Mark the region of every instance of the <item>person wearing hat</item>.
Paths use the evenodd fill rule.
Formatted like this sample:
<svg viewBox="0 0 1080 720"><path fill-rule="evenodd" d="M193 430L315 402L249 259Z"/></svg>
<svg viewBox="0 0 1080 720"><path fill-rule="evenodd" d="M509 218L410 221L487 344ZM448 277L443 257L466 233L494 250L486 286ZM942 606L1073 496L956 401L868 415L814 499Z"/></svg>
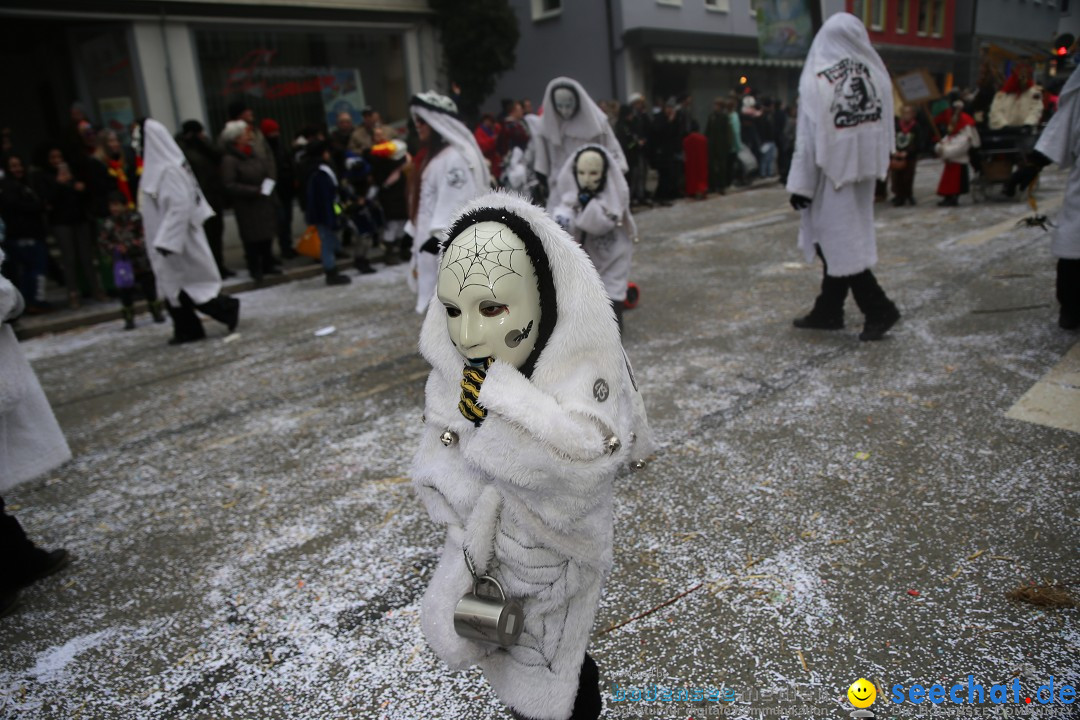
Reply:
<svg viewBox="0 0 1080 720"><path fill-rule="evenodd" d="M980 138L973 118L965 112L963 100L956 95L952 99L951 107L939 114L934 120L936 125L945 129L935 147L935 153L944 161L942 173L937 192L943 198L937 205L945 207L954 207L958 205L959 195L968 193L970 189L969 173L970 151L980 146Z"/></svg>

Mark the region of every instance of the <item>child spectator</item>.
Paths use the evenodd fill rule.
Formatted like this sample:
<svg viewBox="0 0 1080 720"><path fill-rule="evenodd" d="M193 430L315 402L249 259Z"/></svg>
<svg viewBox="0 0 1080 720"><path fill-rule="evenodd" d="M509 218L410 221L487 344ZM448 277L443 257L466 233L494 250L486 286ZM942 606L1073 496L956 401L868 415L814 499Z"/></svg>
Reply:
<svg viewBox="0 0 1080 720"><path fill-rule="evenodd" d="M136 286L141 288L146 299L155 323L165 323L162 302L157 298L155 278L147 256L141 215L137 211L128 209L127 199L121 192L115 191L108 196L109 216L102 221L99 239L100 247L113 258L113 268L114 282L120 295L125 330L135 329L134 299Z"/></svg>

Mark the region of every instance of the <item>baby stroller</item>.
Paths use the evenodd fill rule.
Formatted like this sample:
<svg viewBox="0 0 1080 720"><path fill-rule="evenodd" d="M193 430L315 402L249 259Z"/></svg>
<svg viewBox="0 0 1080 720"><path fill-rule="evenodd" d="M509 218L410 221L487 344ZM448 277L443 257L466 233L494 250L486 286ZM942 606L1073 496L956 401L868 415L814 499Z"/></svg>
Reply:
<svg viewBox="0 0 1080 720"><path fill-rule="evenodd" d="M993 199L1000 199L1002 195L1010 197L1009 179L1017 167L1025 164L1038 139L1038 135L1034 133L1026 133L1018 128L1006 128L996 131L984 131L981 135L981 147L971 151L971 165L975 175L971 188L973 200L977 202ZM1002 194L993 193L994 186L1001 186Z"/></svg>

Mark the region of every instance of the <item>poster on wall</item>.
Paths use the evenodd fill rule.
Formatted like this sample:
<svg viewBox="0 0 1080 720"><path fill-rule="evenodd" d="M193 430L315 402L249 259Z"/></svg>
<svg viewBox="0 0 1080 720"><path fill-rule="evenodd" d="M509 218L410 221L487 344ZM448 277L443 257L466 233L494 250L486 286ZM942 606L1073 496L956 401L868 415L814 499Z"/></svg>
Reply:
<svg viewBox="0 0 1080 720"><path fill-rule="evenodd" d="M333 69L333 82L323 87L322 92L323 101L328 127L333 128L336 124L338 115L342 112L348 112L352 116L354 124L359 125L362 121L361 112L365 105L364 94L359 72L354 69L349 70Z"/></svg>
<svg viewBox="0 0 1080 720"><path fill-rule="evenodd" d="M807 0L757 0L757 20L760 56L764 58L804 58L810 46L814 34L812 14Z"/></svg>
<svg viewBox="0 0 1080 720"><path fill-rule="evenodd" d="M135 120L135 112L131 97L123 97L106 98L98 100L98 109L103 127L115 131L118 135L122 143L126 143L128 139L128 129Z"/></svg>

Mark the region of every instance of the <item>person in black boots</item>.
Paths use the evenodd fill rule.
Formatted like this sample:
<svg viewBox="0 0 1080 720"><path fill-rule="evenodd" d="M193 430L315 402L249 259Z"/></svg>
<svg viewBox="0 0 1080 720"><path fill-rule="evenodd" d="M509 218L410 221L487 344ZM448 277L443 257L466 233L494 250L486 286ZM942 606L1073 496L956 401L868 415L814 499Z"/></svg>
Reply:
<svg viewBox="0 0 1080 720"><path fill-rule="evenodd" d="M0 275L0 493L4 493L20 484L38 477L66 462L72 455L34 371L22 353L9 322L17 318L24 309L24 299L9 280ZM0 496L0 617L10 614L17 607L21 589L60 570L71 561L67 549L43 550L30 541L18 520L7 513L4 498ZM0 249L0 266L5 258Z"/></svg>
<svg viewBox="0 0 1080 720"><path fill-rule="evenodd" d="M227 205L227 196L221 174L222 153L209 139L202 124L196 120L188 120L183 123L181 132L176 139L194 173L204 197L216 214L205 220L204 229L208 243L222 278L234 277L235 273L224 265L224 231L223 212Z"/></svg>
<svg viewBox="0 0 1080 720"><path fill-rule="evenodd" d="M1046 165L1056 163L1065 168L1071 168L1065 189L1063 206L1057 217L1051 247L1052 254L1057 257L1056 296L1060 304L1059 327L1066 330L1080 330L1080 166L1077 149L1080 134L1080 73L1073 72L1059 96L1058 110L1043 131L1027 164L1016 171L1007 184L1007 190L1015 193L1015 188L1025 189Z"/></svg>
<svg viewBox="0 0 1080 720"><path fill-rule="evenodd" d="M228 122L221 136L226 142L225 156L222 161L222 177L225 189L231 201L244 250L250 276L259 286L265 274L281 274L282 270L275 262L272 252L273 239L278 231L276 199L274 192L276 182L271 174L272 164L254 152L253 140L254 136L250 126L241 120Z"/></svg>
<svg viewBox="0 0 1080 720"><path fill-rule="evenodd" d="M873 212L875 183L886 176L894 143L892 88L888 70L870 43L865 26L853 15L842 13L831 16L816 36L809 51L799 85L800 101L795 150L786 186L794 208L802 213L798 244L810 263L816 253L824 263L824 274L821 291L810 314L793 321L796 328L836 330L844 327L844 303L849 288L866 319L859 340L880 340L901 316L879 285L870 268L877 262Z"/></svg>
<svg viewBox="0 0 1080 720"><path fill-rule="evenodd" d="M339 223L335 207L338 196L338 178L332 166L331 147L325 141L316 141L308 145L308 156L321 159L318 167L308 180L305 218L308 225L315 226L319 235L321 251L321 259L325 274L326 284L331 286L351 284L351 279L337 271L335 254L338 244L337 231Z"/></svg>
<svg viewBox="0 0 1080 720"><path fill-rule="evenodd" d="M214 212L201 193L196 179L178 145L163 125L152 119L144 119L134 128L132 144L144 160L143 173L139 189L139 208L142 215L148 253L157 283L157 288L173 321L174 334L169 344L180 344L205 339L205 331L195 309L222 323L232 332L238 324L240 303L237 298L221 295L221 278L205 237L203 224Z"/></svg>

